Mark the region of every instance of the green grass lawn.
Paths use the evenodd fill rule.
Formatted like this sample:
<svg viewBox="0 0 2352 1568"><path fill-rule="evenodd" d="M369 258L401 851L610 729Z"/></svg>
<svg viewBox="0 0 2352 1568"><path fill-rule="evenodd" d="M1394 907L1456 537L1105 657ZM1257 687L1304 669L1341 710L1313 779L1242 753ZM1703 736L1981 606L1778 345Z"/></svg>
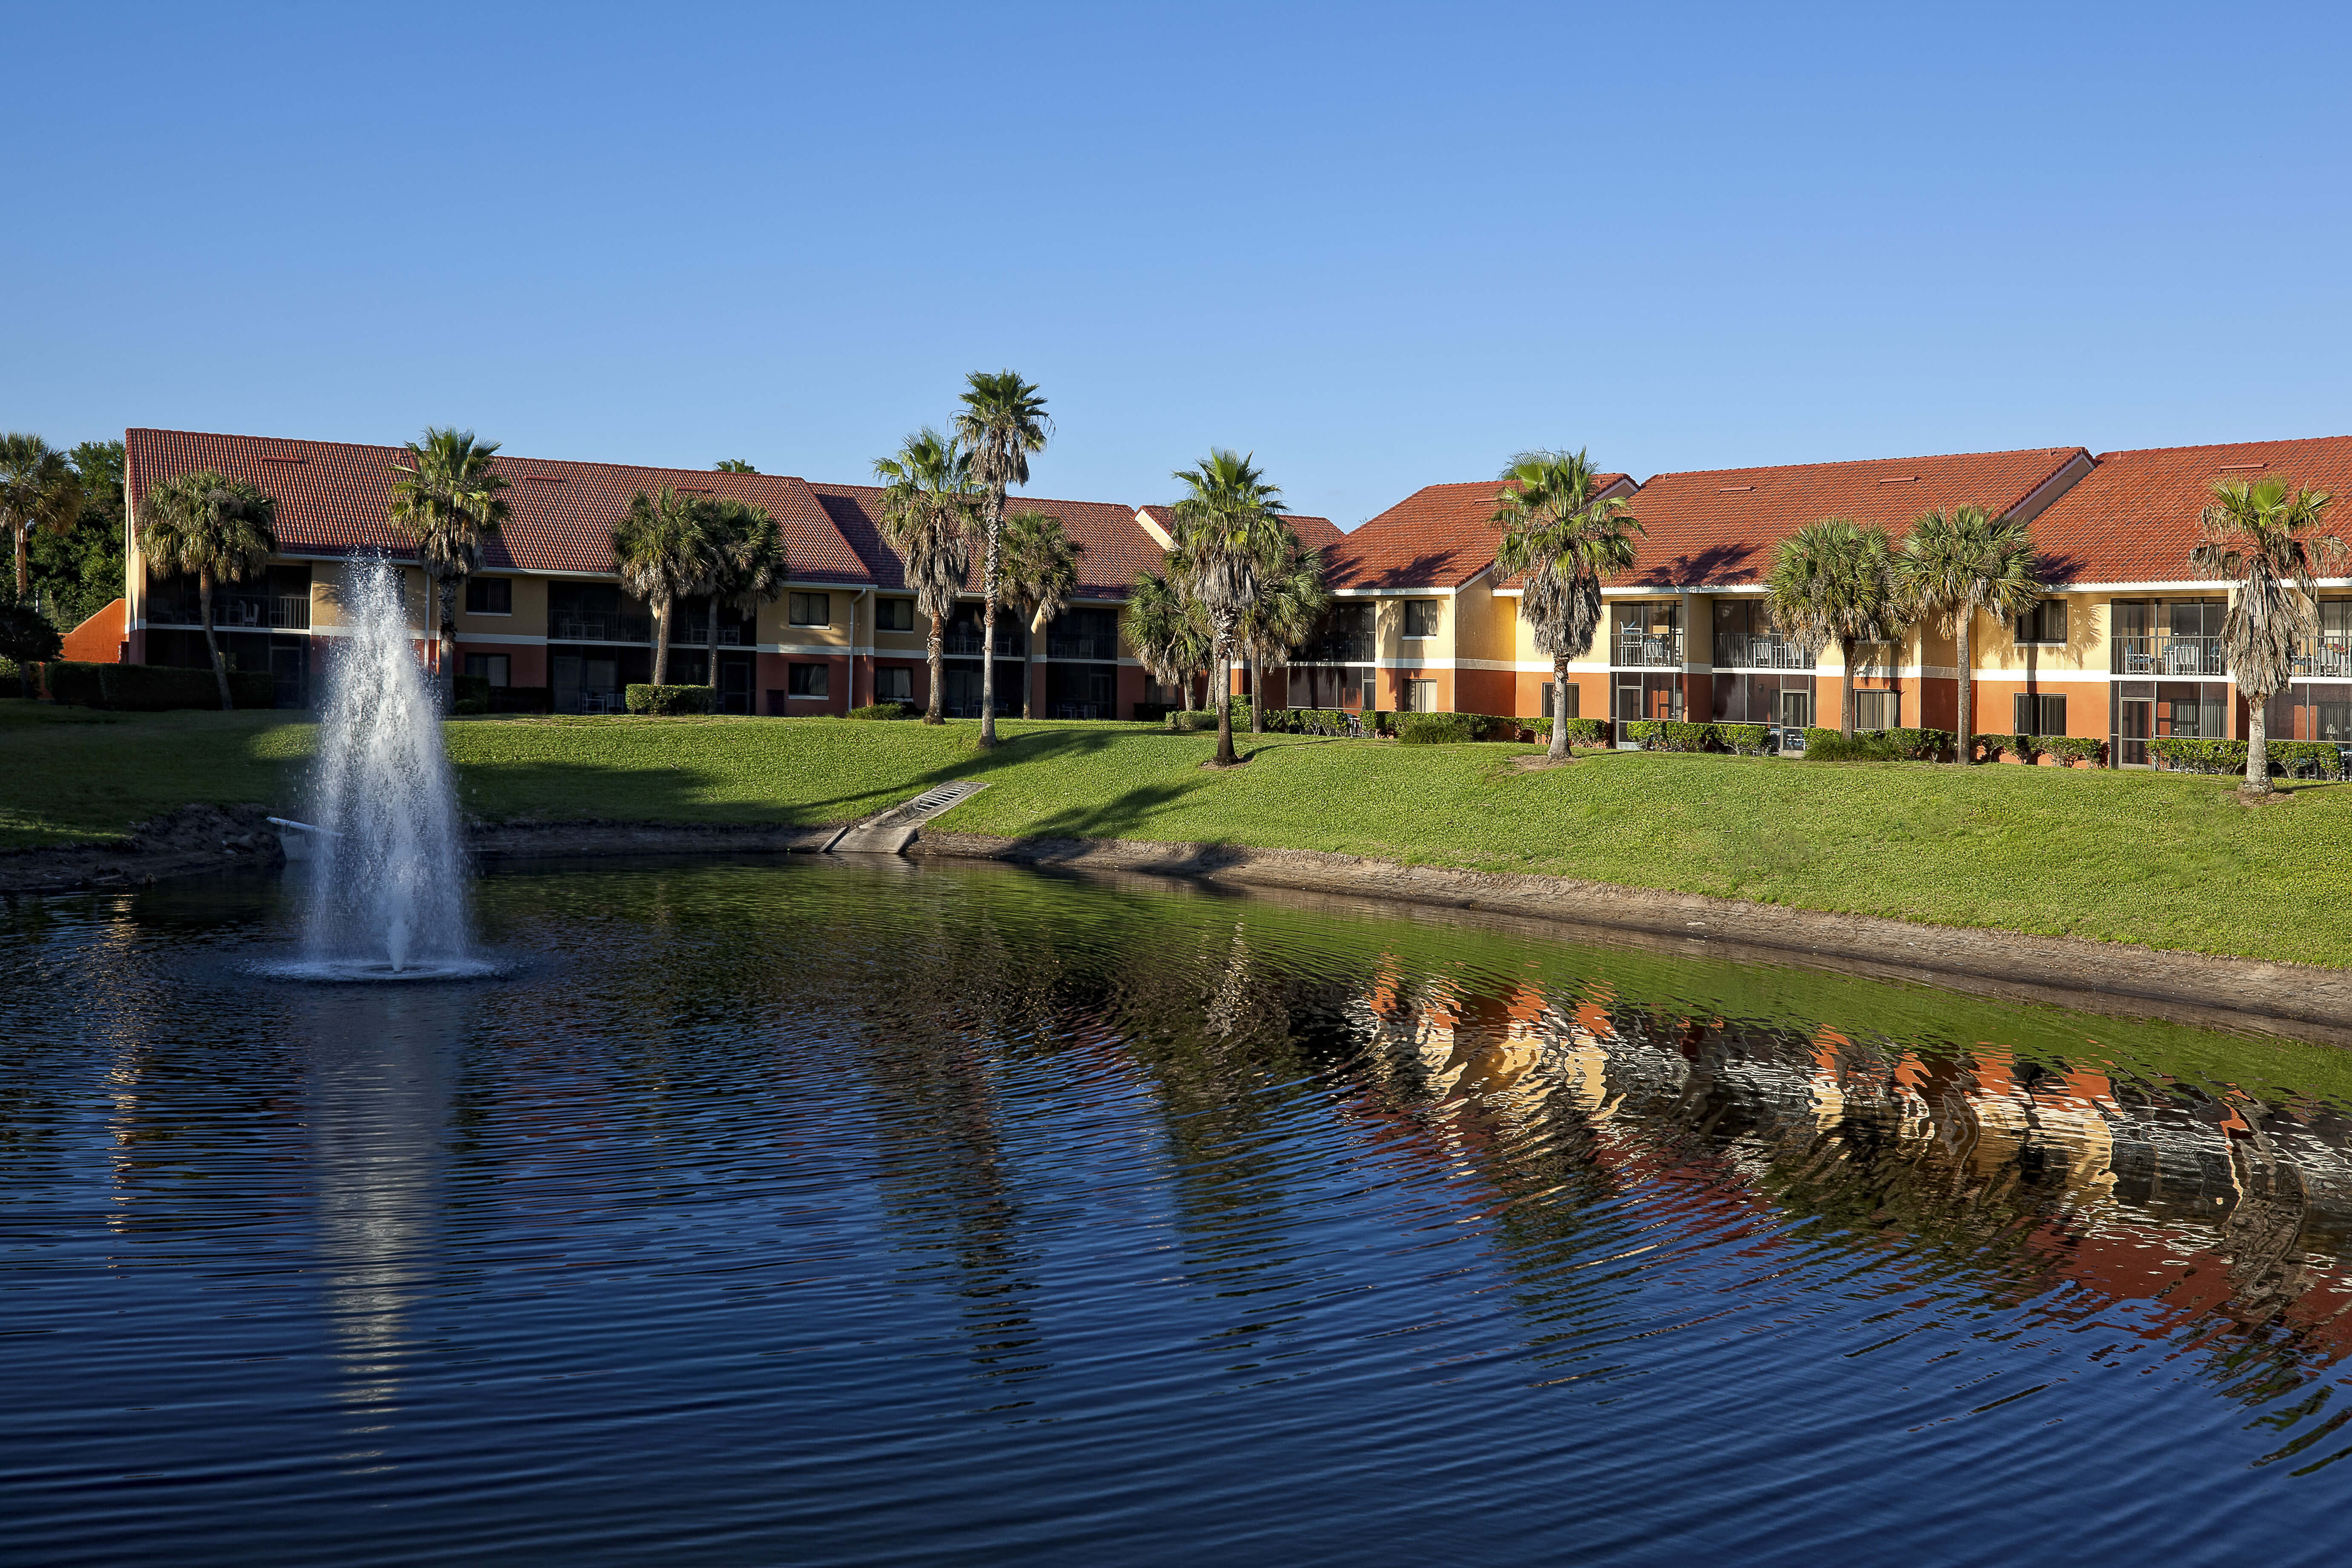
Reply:
<svg viewBox="0 0 2352 1568"><path fill-rule="evenodd" d="M1202 769L1214 739L1119 724L1010 723L995 753L972 749L976 726L836 721L570 719L456 721L446 730L467 810L482 818L831 823L861 816L946 778L983 777L992 786L939 821L941 827L989 834L1108 837L1306 848L1486 870L1541 872L1822 909L2328 963L2352 963L2352 786L2300 786L2284 805L2252 810L2237 803L2230 781L2163 773L1884 763L1823 764L1724 757L1598 752L1568 768L1523 774L1507 765L1524 745L1426 747L1272 735L1243 743L1255 760L1231 773ZM0 847L86 839L193 800L296 806L312 730L275 713L113 715L0 701Z"/></svg>

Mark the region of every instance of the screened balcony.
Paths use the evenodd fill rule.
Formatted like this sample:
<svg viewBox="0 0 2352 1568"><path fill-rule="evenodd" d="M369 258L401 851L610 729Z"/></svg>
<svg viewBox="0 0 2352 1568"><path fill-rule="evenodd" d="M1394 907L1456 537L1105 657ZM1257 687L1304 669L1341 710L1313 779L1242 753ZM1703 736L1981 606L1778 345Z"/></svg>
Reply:
<svg viewBox="0 0 2352 1568"><path fill-rule="evenodd" d="M1714 664L1717 668L1811 671L1816 667L1815 653L1774 633L1759 634L1717 632L1714 640Z"/></svg>
<svg viewBox="0 0 2352 1568"><path fill-rule="evenodd" d="M2228 673L2221 639L2218 636L2187 636L2160 634L2141 636L2116 636L2111 639L2112 656L2111 673L2137 676L2178 679L2226 677Z"/></svg>

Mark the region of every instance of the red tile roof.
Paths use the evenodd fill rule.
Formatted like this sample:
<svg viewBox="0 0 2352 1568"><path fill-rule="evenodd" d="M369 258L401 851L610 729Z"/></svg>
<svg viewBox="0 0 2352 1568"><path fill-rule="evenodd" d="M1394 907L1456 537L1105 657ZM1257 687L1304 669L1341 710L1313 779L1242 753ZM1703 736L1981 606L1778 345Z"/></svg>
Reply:
<svg viewBox="0 0 2352 1568"><path fill-rule="evenodd" d="M1307 549L1327 551L1347 536L1328 518L1304 514L1284 513ZM1139 510L1163 531L1172 534L1177 520L1174 506L1152 502Z"/></svg>
<svg viewBox="0 0 2352 1568"><path fill-rule="evenodd" d="M1081 597L1125 598L1139 572L1159 567L1162 552L1137 521L1133 509L1117 504L1034 498L1016 494L1006 497L1007 515L1026 510L1045 512L1061 519L1068 536L1079 546L1078 571ZM891 590L905 586L902 562L881 539L878 486L818 483L809 487L836 528L853 545L878 586ZM966 584L978 593L980 565L976 551Z"/></svg>
<svg viewBox="0 0 2352 1568"><path fill-rule="evenodd" d="M1333 588L1456 588L1468 583L1493 563L1501 531L1492 521L1499 484L1491 480L1429 485L1349 532L1325 550L1328 582ZM1631 483L1623 474L1597 475L1602 492Z"/></svg>
<svg viewBox="0 0 2352 1568"><path fill-rule="evenodd" d="M2216 479L2282 478L2336 494L2333 531L2352 539L2352 436L2111 452L2100 455L2095 468L2038 518L2032 527L2045 579L2054 583L2179 582L2192 578L2186 558L2198 535L2197 521Z"/></svg>
<svg viewBox="0 0 2352 1568"><path fill-rule="evenodd" d="M614 571L609 532L634 494L666 485L738 499L767 508L783 531L791 576L797 582L865 581L866 569L803 480L790 477L526 458L500 453L493 464L509 480L509 521L484 545L485 563L493 569L607 574ZM400 447L132 428L125 433L127 481L134 499L157 483L207 467L252 483L277 500L277 531L282 550L290 554L330 555L367 549L413 558L414 547L385 521L394 461Z"/></svg>
<svg viewBox="0 0 2352 1568"><path fill-rule="evenodd" d="M1896 531L1923 510L1974 503L2004 514L2017 507L2073 461L2088 457L2082 447L2052 448L1660 474L1644 482L1632 499L1633 510L1645 530L1635 567L1612 586L1686 587L1758 584L1768 572L1772 547L1801 526L1829 517L1845 517Z"/></svg>

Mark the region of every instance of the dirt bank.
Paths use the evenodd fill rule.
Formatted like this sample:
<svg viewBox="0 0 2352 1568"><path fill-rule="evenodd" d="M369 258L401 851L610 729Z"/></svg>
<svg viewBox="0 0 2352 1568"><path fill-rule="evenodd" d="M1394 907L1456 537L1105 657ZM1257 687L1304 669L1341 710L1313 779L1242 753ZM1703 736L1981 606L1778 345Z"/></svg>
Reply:
<svg viewBox="0 0 2352 1568"><path fill-rule="evenodd" d="M540 823L523 822L474 826L468 830L468 849L479 860L531 858L684 855L715 857L815 851L837 834L839 826L805 827L770 825L658 824L585 820Z"/></svg>
<svg viewBox="0 0 2352 1568"><path fill-rule="evenodd" d="M1879 977L1915 981L2011 1000L2082 1007L2090 994L2133 1005L2121 1010L2210 1027L2260 1026L2352 1047L2352 971L2169 952L2137 946L1813 911L1543 876L1483 874L1304 851L1083 839L1011 839L927 830L909 854L1004 860L1083 871L1139 873L1222 884L1473 910L1580 930L1599 940L1778 963L1796 960Z"/></svg>
<svg viewBox="0 0 2352 1568"><path fill-rule="evenodd" d="M267 808L256 805L225 807L199 804L141 824L123 838L85 845L0 852L0 893L50 892L141 886L165 879L237 867L275 866L284 859L278 837L267 824Z"/></svg>

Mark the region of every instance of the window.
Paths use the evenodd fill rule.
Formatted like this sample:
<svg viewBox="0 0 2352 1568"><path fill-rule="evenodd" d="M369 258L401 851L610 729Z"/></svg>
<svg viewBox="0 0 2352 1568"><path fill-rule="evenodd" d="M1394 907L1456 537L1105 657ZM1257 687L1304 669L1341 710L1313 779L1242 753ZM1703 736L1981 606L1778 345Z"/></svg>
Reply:
<svg viewBox="0 0 2352 1568"><path fill-rule="evenodd" d="M2014 722L2016 733L2035 735L2063 735L2066 733L2066 698L2063 695L2019 693L2014 697Z"/></svg>
<svg viewBox="0 0 2352 1568"><path fill-rule="evenodd" d="M511 579L467 577L466 591L466 609L470 614L491 615L511 615Z"/></svg>
<svg viewBox="0 0 2352 1568"><path fill-rule="evenodd" d="M1565 712L1556 713L1556 690L1554 682L1548 681L1541 684L1541 716L1548 719L1557 717L1576 718L1580 716L1580 687L1572 683L1566 688Z"/></svg>
<svg viewBox="0 0 2352 1568"><path fill-rule="evenodd" d="M1885 730L1899 727L1899 694L1892 691L1859 690L1854 693L1856 730Z"/></svg>
<svg viewBox="0 0 2352 1568"><path fill-rule="evenodd" d="M2063 599L2051 598L2038 601L2034 607L2018 616L2014 629L2014 642L2021 646L2033 644L2064 644L2067 640L2066 602ZM2053 732L2036 731L2030 733Z"/></svg>
<svg viewBox="0 0 2352 1568"><path fill-rule="evenodd" d="M831 626L828 593L793 593L787 595L789 625L799 626Z"/></svg>
<svg viewBox="0 0 2352 1568"><path fill-rule="evenodd" d="M1404 682L1405 710L1418 712L1438 712L1437 684L1433 679L1414 679Z"/></svg>
<svg viewBox="0 0 2352 1568"><path fill-rule="evenodd" d="M1440 616L1440 602L1433 599L1409 599L1404 602L1403 637L1410 638L1425 638L1437 637Z"/></svg>
<svg viewBox="0 0 2352 1568"><path fill-rule="evenodd" d="M878 630L905 632L913 630L915 623L915 605L911 599L886 598L877 601L877 626Z"/></svg>
<svg viewBox="0 0 2352 1568"><path fill-rule="evenodd" d="M487 679L492 688L505 688L510 684L510 655L467 654L464 659L464 672L468 678Z"/></svg>
<svg viewBox="0 0 2352 1568"><path fill-rule="evenodd" d="M905 668L882 667L876 669L874 697L877 701L912 701L911 670ZM897 601L904 605L908 601Z"/></svg>
<svg viewBox="0 0 2352 1568"><path fill-rule="evenodd" d="M829 696L829 666L822 663L795 663L789 667L789 694L795 698L824 698Z"/></svg>

